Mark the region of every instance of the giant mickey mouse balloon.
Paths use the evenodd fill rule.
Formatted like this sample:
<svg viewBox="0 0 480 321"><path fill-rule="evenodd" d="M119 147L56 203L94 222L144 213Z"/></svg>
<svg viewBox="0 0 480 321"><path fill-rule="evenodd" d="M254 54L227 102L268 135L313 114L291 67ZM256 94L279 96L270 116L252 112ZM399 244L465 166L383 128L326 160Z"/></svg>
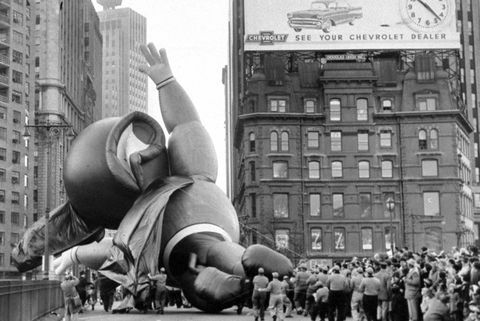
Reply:
<svg viewBox="0 0 480 321"><path fill-rule="evenodd" d="M225 194L216 186L217 162L212 142L188 96L172 75L164 48L158 52L153 44L140 47L149 65L141 67L157 85L163 121L170 135L167 149L162 130L158 123L146 114L135 112L122 118L110 118L99 121L86 128L75 141L65 162L64 179L69 201L52 212L49 222L39 221L27 231L13 253L18 270L25 271L39 264L38 258L43 254L43 239L48 236L53 252L62 255L55 261L57 273L78 262L99 270L106 276L122 284L133 293L139 302L144 298L148 282L147 273L155 274L161 267L166 267L169 284L182 288L187 299L195 306L206 311L218 311L235 304L244 293L243 280L253 275L260 266L270 273L275 271L282 275L292 273L292 264L286 257L261 245L253 245L246 249L239 245L239 225L235 211ZM101 239L103 228L118 229L113 241L93 242ZM45 224L49 224L49 235L45 236Z"/></svg>

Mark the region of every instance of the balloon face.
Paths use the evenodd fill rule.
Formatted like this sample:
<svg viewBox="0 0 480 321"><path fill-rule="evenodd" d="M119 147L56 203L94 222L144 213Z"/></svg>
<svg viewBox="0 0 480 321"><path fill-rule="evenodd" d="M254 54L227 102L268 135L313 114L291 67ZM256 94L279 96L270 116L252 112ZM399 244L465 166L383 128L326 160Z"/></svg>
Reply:
<svg viewBox="0 0 480 321"><path fill-rule="evenodd" d="M143 113L135 112L121 118L117 117L104 119L94 123L81 132L74 142L65 161L64 174L65 187L71 203L76 212L91 226L101 226L113 229L117 228L126 213L141 192L141 188L132 172L130 160L130 156L143 151L153 146L157 152L157 157L141 164L144 179L148 182L168 175L168 158L165 143L165 138L160 125L151 117Z"/></svg>

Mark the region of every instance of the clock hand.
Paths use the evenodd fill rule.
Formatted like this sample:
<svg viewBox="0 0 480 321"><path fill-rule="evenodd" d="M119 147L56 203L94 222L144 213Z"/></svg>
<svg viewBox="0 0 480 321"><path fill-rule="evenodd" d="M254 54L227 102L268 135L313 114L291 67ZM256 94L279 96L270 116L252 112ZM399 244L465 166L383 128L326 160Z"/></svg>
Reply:
<svg viewBox="0 0 480 321"><path fill-rule="evenodd" d="M424 1L422 0L418 0L419 4L420 3L429 11L438 19L441 20L441 17L435 12L431 6Z"/></svg>

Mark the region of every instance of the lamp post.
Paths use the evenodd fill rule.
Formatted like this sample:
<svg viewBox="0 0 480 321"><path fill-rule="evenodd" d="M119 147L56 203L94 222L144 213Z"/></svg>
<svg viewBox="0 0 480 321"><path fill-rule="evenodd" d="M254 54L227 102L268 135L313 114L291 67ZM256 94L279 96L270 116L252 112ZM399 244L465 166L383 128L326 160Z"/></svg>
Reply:
<svg viewBox="0 0 480 321"><path fill-rule="evenodd" d="M395 203L393 199L392 198L388 198L386 202L386 206L389 211L390 217L390 245L392 256L394 253L393 232L393 215L395 207Z"/></svg>
<svg viewBox="0 0 480 321"><path fill-rule="evenodd" d="M44 138L47 144L46 155L46 185L45 216L45 222L44 233L45 237L44 242L44 265L43 278L47 280L49 279L50 264L49 255L49 230L48 228L49 214L51 207L51 202L52 190L51 186L52 164L52 146L53 138L57 138L67 130L66 136L67 140L73 139L75 135L70 124L52 123L47 121L45 124L40 124L32 125L26 124L23 136L24 140L28 141L31 137L29 129L32 128L41 132L43 140Z"/></svg>

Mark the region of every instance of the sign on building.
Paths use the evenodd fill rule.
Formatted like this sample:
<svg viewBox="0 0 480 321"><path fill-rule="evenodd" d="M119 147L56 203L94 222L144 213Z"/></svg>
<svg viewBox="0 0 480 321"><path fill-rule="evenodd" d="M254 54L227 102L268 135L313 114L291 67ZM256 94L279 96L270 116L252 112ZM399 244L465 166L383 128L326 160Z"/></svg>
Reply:
<svg viewBox="0 0 480 321"><path fill-rule="evenodd" d="M456 26L456 17L455 0L294 0L245 0L245 51L298 50L356 50L379 49L456 49L460 47L459 33Z"/></svg>

